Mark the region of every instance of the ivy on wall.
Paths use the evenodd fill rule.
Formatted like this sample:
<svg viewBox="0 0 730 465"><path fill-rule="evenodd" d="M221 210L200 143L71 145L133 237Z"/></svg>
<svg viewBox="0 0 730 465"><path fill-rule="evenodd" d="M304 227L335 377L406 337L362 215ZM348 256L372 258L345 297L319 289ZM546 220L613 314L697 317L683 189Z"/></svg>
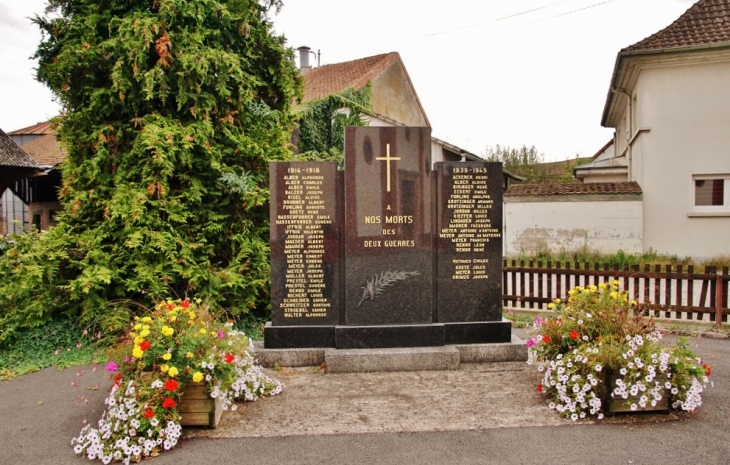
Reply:
<svg viewBox="0 0 730 465"><path fill-rule="evenodd" d="M371 84L369 83L358 91L350 87L338 93L319 99L304 103L294 108L293 113L299 125L298 134L298 142L299 158L306 160L327 160L336 161L342 165L344 148L344 127L349 126L367 126L362 115L371 113Z"/></svg>

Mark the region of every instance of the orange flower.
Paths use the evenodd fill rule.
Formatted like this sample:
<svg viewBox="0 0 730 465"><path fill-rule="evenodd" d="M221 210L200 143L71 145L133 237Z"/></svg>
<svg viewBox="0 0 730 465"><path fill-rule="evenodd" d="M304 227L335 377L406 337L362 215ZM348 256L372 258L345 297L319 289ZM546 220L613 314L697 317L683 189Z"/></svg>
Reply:
<svg viewBox="0 0 730 465"><path fill-rule="evenodd" d="M705 372L705 376L710 376L712 371L710 366L707 364L703 364L702 367L703 368Z"/></svg>

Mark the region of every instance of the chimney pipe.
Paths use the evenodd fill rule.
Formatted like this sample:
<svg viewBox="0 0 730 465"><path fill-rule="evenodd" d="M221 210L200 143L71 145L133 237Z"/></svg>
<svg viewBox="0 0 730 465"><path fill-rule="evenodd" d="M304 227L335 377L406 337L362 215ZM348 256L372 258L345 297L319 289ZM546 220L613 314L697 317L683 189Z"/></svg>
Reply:
<svg viewBox="0 0 730 465"><path fill-rule="evenodd" d="M312 69L311 65L309 63L309 56L311 48L306 46L301 46L296 49L299 51L300 69L300 74L305 74Z"/></svg>

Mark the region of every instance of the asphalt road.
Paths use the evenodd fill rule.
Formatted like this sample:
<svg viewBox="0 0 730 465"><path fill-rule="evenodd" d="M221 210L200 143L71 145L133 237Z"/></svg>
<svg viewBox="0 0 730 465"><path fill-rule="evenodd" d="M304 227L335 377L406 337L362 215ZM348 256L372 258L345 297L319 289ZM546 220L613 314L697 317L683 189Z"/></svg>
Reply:
<svg viewBox="0 0 730 465"><path fill-rule="evenodd" d="M513 383L500 400L490 400L494 410L468 397L447 407L457 416L484 417L482 422L465 423L463 431L454 426L448 431L436 431L424 421L433 415L428 405L419 402L402 415L425 418L418 431L320 434L282 428L279 436L275 431L266 437L251 437L250 427L245 437L209 438L199 431L180 442L175 449L143 461L149 464L337 464L632 464L730 464L730 340L693 339L694 350L712 365L714 386L705 390L703 406L693 414L679 413L661 416L618 416L599 423L577 424L535 413L535 426L502 427L509 423L507 416L533 412L540 399L535 396L533 385L509 377L499 382ZM89 366L61 371L51 368L0 384L0 465L29 464L81 464L89 461L73 454L70 441L81 429L84 420L94 422L99 418L108 386L101 365L96 372ZM306 422L317 423L317 407L300 398L289 408ZM439 378L424 375L412 390L442 390ZM381 414L380 422L398 421L390 410L377 408L369 412L371 420ZM387 379L395 391L409 385L414 373L404 373L400 383L397 377ZM469 390L489 396L494 380L486 377L482 387L468 386ZM492 371L500 371L498 367L472 367L476 376ZM230 435L240 434L224 422L217 435L229 428ZM338 375L319 375L323 382ZM506 414L500 403L512 403ZM362 378L353 377L349 383L363 383ZM340 403L338 408L347 413L348 405ZM267 409L264 403L256 407L265 413ZM281 399L270 402L285 402L286 390ZM499 416L498 421L488 421L490 416Z"/></svg>

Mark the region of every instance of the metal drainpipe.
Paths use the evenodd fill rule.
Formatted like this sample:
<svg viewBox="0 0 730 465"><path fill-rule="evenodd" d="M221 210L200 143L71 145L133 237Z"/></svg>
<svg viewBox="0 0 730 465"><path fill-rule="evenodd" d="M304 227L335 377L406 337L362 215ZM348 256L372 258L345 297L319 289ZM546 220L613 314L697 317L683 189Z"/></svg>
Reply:
<svg viewBox="0 0 730 465"><path fill-rule="evenodd" d="M629 115L628 122L628 128L629 136L627 142L627 153L628 175L628 181L632 181L632 149L631 140L633 136L633 120L632 122L633 117L632 104L633 106L631 95L625 91L616 88L612 88L612 93L618 93L624 95L628 98L628 111ZM615 144L615 148L618 148L617 141L616 139Z"/></svg>

